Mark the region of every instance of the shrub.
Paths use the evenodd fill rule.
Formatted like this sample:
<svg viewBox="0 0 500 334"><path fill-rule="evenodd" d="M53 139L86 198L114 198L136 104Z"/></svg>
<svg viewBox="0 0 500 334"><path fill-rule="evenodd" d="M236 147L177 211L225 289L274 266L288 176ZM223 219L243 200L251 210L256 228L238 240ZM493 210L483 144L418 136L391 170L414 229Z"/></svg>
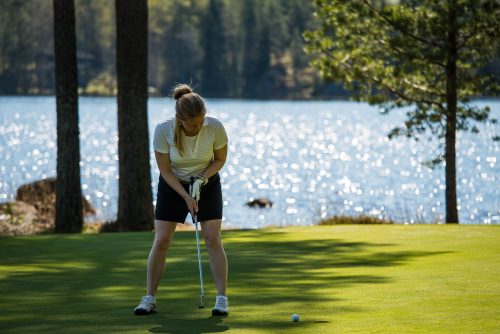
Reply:
<svg viewBox="0 0 500 334"><path fill-rule="evenodd" d="M391 220L377 218L377 217L363 215L359 216L335 216L324 219L320 221L319 225L332 225L353 224L394 224L395 222Z"/></svg>

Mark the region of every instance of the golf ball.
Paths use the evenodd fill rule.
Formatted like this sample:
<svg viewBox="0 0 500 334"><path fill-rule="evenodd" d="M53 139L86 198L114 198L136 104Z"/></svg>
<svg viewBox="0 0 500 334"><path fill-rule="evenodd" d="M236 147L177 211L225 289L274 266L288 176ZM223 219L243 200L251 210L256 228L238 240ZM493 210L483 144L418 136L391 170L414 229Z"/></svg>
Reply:
<svg viewBox="0 0 500 334"><path fill-rule="evenodd" d="M291 320L294 322L298 322L299 320L299 316L298 314L294 314L291 316Z"/></svg>

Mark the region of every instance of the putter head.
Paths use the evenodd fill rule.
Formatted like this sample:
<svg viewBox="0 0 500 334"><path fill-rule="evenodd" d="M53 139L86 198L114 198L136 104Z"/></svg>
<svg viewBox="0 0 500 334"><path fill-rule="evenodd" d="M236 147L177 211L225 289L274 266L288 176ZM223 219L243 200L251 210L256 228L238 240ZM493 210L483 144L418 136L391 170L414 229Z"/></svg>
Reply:
<svg viewBox="0 0 500 334"><path fill-rule="evenodd" d="M204 307L205 306L201 305L200 304L199 309L203 309Z"/></svg>

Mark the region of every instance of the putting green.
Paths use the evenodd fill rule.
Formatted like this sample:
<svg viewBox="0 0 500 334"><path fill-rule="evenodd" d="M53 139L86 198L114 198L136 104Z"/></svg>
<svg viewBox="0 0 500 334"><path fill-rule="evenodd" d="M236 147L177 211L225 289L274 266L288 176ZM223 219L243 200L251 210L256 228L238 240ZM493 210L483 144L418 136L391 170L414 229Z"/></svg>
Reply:
<svg viewBox="0 0 500 334"><path fill-rule="evenodd" d="M199 281L194 231L177 232L167 260L167 273L160 286L158 297L159 313L149 316L133 316L132 311L145 291L145 268L153 233L124 233L89 235L50 235L0 238L0 333L313 333L498 333L500 326L500 226L386 225L345 225L332 226L295 227L256 230L224 231L223 238L229 262L229 286L230 316L226 318L211 318L210 311L215 295L206 253L203 254L207 308L199 310ZM290 318L295 313L300 315L300 322L292 322Z"/></svg>

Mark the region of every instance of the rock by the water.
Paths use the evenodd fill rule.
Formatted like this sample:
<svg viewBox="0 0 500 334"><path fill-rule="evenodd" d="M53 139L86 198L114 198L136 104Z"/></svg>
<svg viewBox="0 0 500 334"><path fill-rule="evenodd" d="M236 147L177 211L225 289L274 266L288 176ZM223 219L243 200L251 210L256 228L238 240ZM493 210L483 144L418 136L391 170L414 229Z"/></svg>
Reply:
<svg viewBox="0 0 500 334"><path fill-rule="evenodd" d="M257 208L271 208L273 204L273 202L266 198L258 198L247 202L246 204L248 207Z"/></svg>
<svg viewBox="0 0 500 334"><path fill-rule="evenodd" d="M55 215L56 191L56 178L49 178L42 180L24 185L18 188L16 194L16 201L22 201L32 205L37 209L41 217L46 216L51 219L54 219ZM83 215L85 216L97 214L95 209L82 195Z"/></svg>
<svg viewBox="0 0 500 334"><path fill-rule="evenodd" d="M56 178L49 178L21 186L17 189L16 198L16 202L0 203L0 235L18 235L33 234L53 231L55 227L55 223L56 183ZM82 196L83 215L88 216L97 214L95 208Z"/></svg>
<svg viewBox="0 0 500 334"><path fill-rule="evenodd" d="M14 202L0 203L0 235L23 235L41 233L51 229L50 224L46 224L37 220L38 213L35 207L22 201L16 201Z"/></svg>

